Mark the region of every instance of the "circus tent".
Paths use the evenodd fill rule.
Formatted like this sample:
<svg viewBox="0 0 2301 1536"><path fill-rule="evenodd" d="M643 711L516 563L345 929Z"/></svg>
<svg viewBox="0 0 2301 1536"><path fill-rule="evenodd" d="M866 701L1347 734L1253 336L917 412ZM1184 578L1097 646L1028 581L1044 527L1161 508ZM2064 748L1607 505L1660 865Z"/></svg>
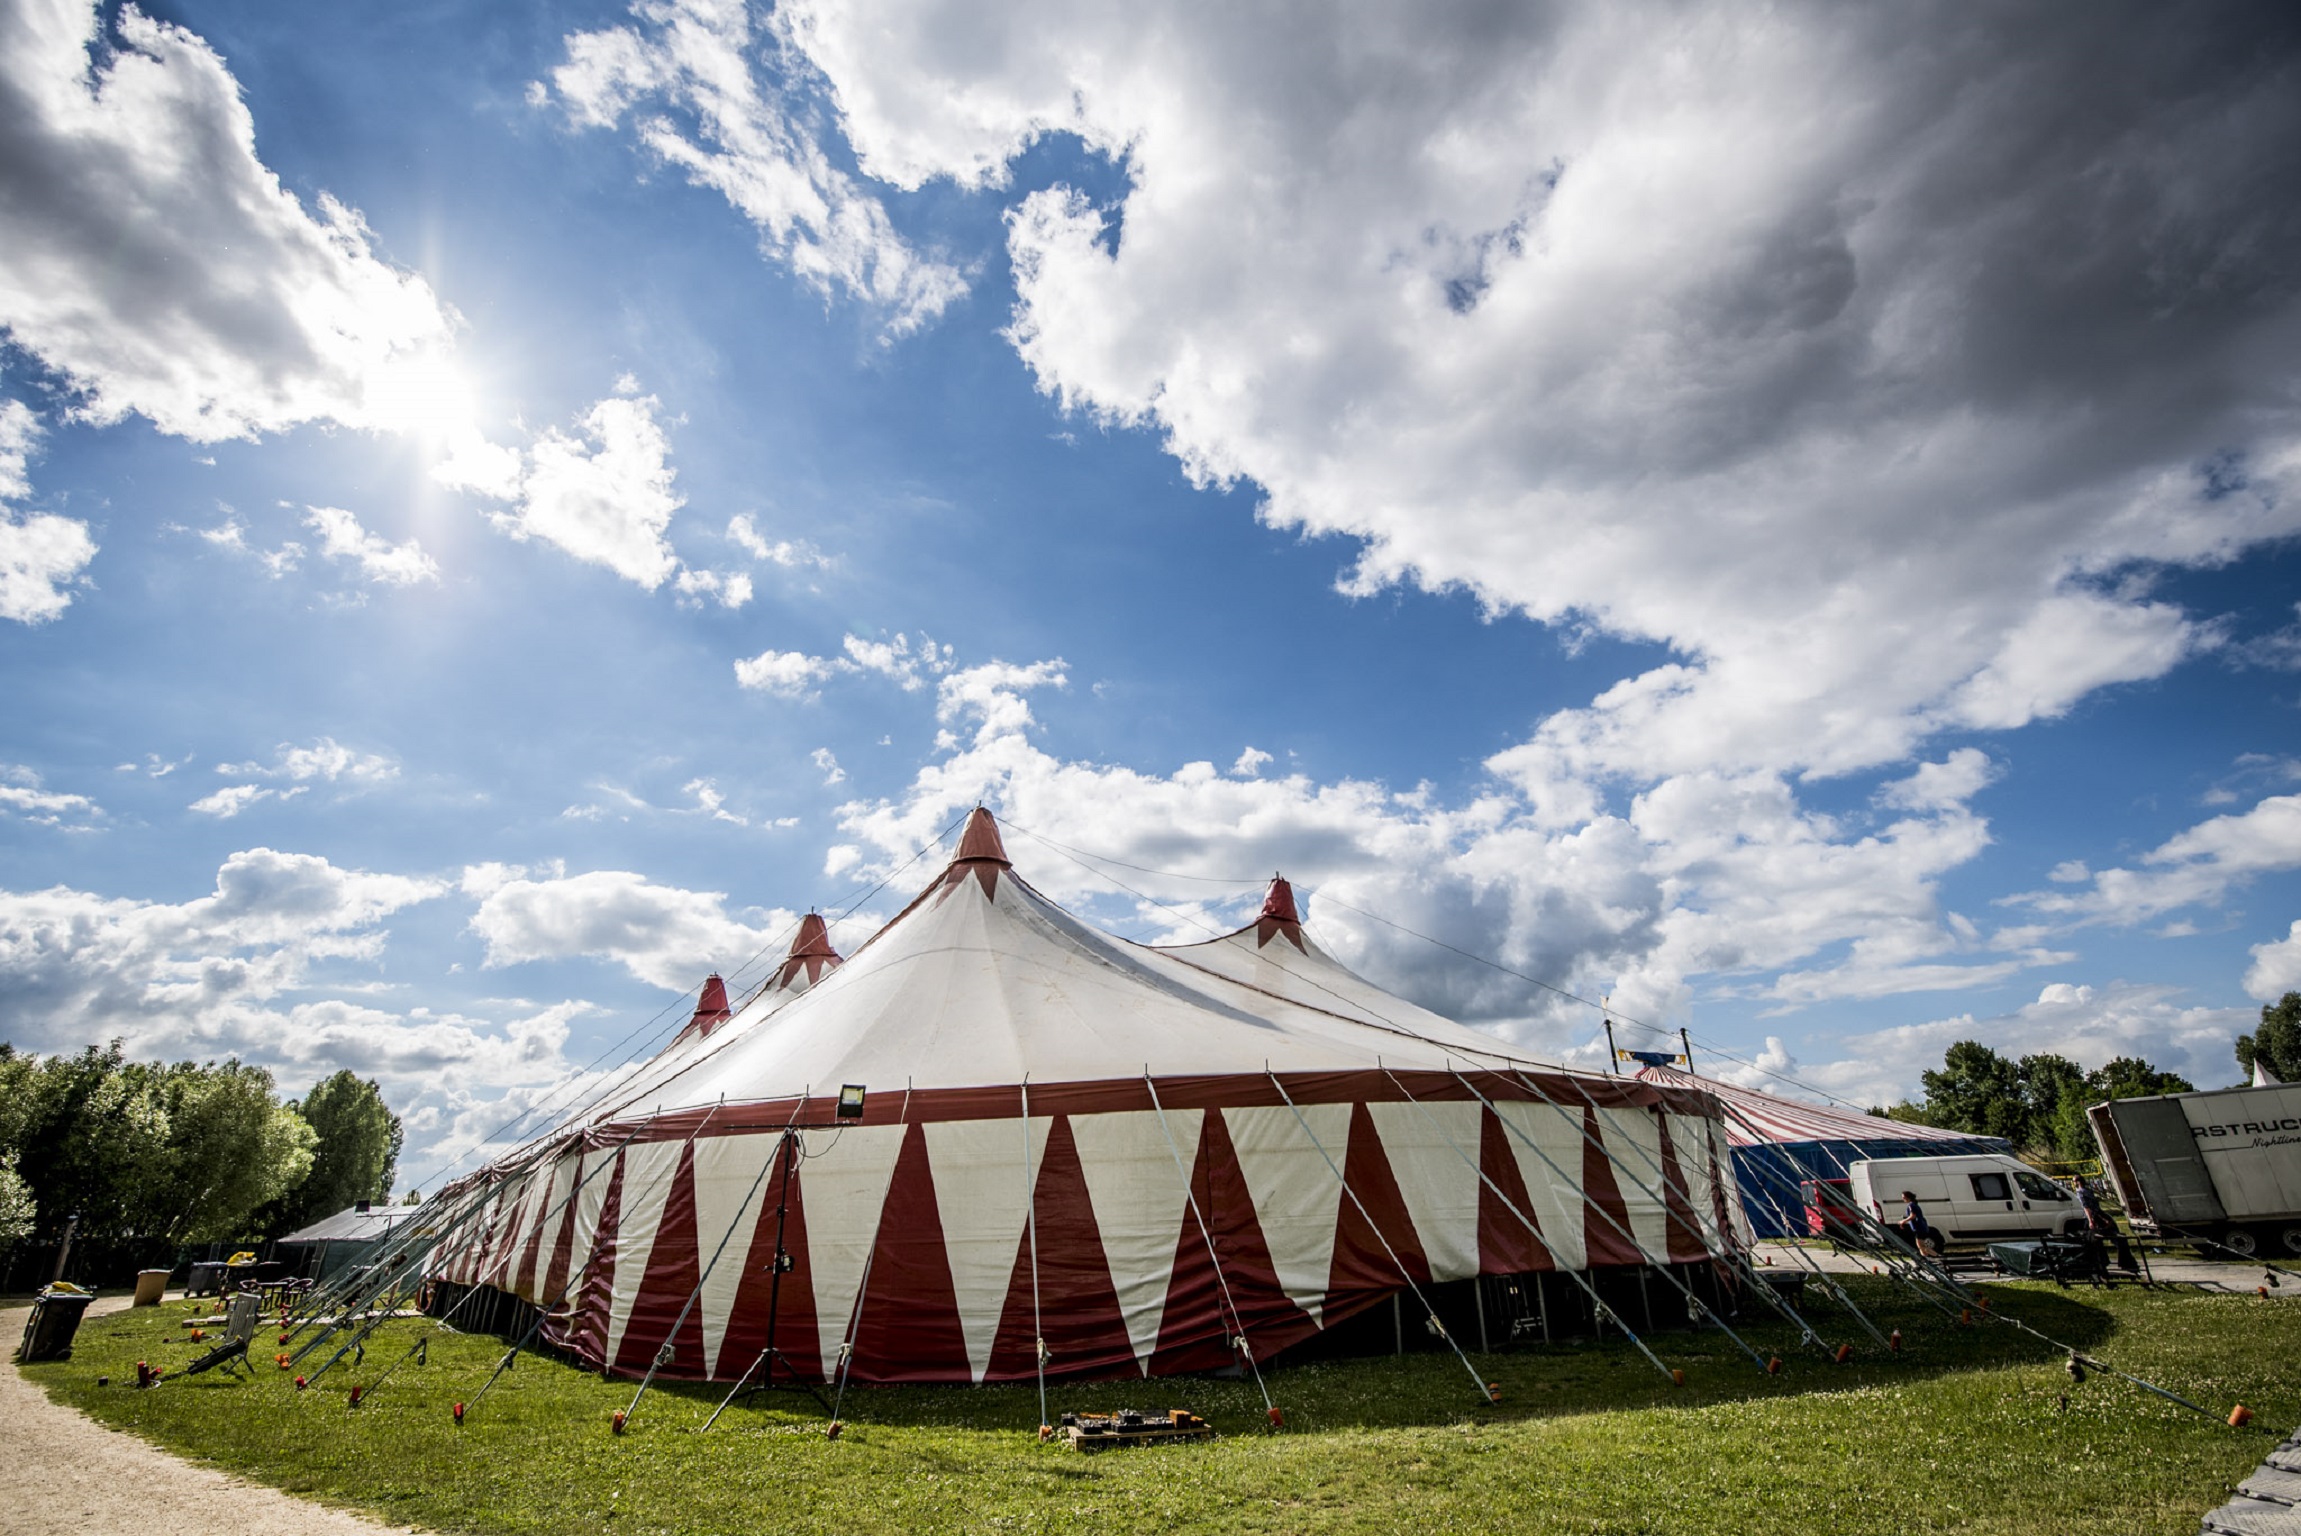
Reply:
<svg viewBox="0 0 2301 1536"><path fill-rule="evenodd" d="M1307 932L1282 879L1253 924L1208 943L1159 948L1120 940L1071 915L1016 876L989 812L976 810L949 865L898 915L841 964L816 923L769 986L720 1018L713 998L616 1107L473 1176L485 1212L434 1262L440 1279L510 1292L547 1312L546 1336L596 1368L731 1380L760 1360L771 1325L786 1366L807 1379L964 1382L1164 1374L1269 1358L1405 1290L1486 1276L1700 1264L1746 1240L1718 1103L1706 1089L1565 1071L1383 992L1337 963ZM847 1084L867 1089L859 1119L840 1121L834 1105Z"/></svg>
<svg viewBox="0 0 2301 1536"><path fill-rule="evenodd" d="M1804 1102L1659 1065L1641 1068L1638 1079L1674 1091L1700 1090L1713 1095L1721 1105L1742 1205L1755 1235L1762 1238L1809 1235L1804 1184L1812 1180L1841 1181L1856 1160L2011 1151L2007 1141Z"/></svg>

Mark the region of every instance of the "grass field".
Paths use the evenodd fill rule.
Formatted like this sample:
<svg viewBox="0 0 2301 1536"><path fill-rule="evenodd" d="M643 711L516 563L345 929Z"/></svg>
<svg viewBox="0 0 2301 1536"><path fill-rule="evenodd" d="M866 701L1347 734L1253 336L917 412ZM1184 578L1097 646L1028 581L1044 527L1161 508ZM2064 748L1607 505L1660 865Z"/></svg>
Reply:
<svg viewBox="0 0 2301 1536"><path fill-rule="evenodd" d="M1674 1388L1624 1344L1586 1344L1475 1357L1504 1400L1484 1406L1451 1353L1306 1365L1269 1375L1289 1427L1267 1435L1254 1384L1197 1379L1052 1388L1052 1411L1189 1405L1226 1433L1215 1443L1084 1455L1037 1442L1032 1388L854 1390L842 1439L827 1442L812 1403L787 1393L699 1433L717 1392L658 1385L620 1439L607 1426L634 1386L525 1357L458 1430L449 1405L474 1394L504 1346L400 1321L369 1345L365 1365L298 1394L258 1335L259 1378L235 1382L216 1374L133 1391L136 1359L179 1368L191 1355L176 1306L90 1319L69 1362L25 1368L54 1397L169 1448L294 1492L445 1531L479 1533L1098 1531L1732 1533L1787 1532L2188 1533L2263 1456L2273 1437L2233 1431L2108 1377L2072 1385L2058 1357L2001 1325L1962 1328L1868 1279L1862 1297L1908 1338L1904 1355L1832 1366L1779 1332L1749 1335L1785 1358L1782 1376L1766 1378L1717 1334L1658 1334L1652 1342L1689 1380ZM2249 1297L1995 1286L1998 1308L2217 1411L2243 1400L2281 1434L2301 1419L2301 1305ZM346 1405L351 1384L371 1385L421 1332L432 1333L427 1364L406 1364L355 1410Z"/></svg>

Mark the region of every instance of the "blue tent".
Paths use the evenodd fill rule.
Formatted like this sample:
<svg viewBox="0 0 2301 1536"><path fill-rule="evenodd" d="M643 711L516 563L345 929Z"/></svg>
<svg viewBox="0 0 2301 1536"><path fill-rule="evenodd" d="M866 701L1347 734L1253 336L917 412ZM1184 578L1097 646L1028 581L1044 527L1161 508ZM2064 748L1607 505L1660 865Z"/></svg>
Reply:
<svg viewBox="0 0 2301 1536"><path fill-rule="evenodd" d="M1721 1101L1743 1208L1758 1238L1808 1235L1805 1184L1812 1181L1844 1181L1853 1162L1867 1159L2011 1152L2008 1142L1795 1100L1661 1066L1646 1066L1636 1075L1650 1082L1708 1090Z"/></svg>

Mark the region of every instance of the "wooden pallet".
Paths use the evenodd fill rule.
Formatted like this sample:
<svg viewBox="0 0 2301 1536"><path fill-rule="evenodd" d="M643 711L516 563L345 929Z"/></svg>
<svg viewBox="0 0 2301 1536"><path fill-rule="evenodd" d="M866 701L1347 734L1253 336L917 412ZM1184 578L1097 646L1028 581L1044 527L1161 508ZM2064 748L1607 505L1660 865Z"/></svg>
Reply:
<svg viewBox="0 0 2301 1536"><path fill-rule="evenodd" d="M1083 1453L1093 1453L1115 1447L1212 1440L1216 1431L1202 1418L1184 1409L1174 1409L1165 1414L1144 1414L1126 1410L1108 1415L1063 1414L1061 1432L1073 1447Z"/></svg>

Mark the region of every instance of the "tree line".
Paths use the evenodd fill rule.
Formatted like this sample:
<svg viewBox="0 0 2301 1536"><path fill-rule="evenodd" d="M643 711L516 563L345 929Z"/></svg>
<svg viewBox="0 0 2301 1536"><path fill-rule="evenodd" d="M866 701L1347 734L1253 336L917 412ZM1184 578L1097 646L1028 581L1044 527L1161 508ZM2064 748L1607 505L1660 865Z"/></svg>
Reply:
<svg viewBox="0 0 2301 1536"><path fill-rule="evenodd" d="M75 1215L73 1242L93 1271L171 1262L182 1247L217 1242L246 1243L286 1234L361 1200L388 1199L404 1135L375 1083L344 1069L324 1078L301 1099L281 1100L269 1071L234 1060L208 1064L131 1061L116 1041L75 1054L34 1055L0 1042L0 1247L56 1244Z"/></svg>
<svg viewBox="0 0 2301 1536"><path fill-rule="evenodd" d="M2008 1140L2018 1149L2049 1160L2078 1161L2097 1155L2085 1110L2094 1104L2125 1097L2195 1091L2188 1079L2136 1057L2120 1057L2089 1073L2058 1054L2042 1053L2011 1057L1970 1039L1949 1046L1941 1069L1923 1072L1924 1101L1900 1103L1883 1112L1887 1117ZM2282 1082L2301 1082L2301 993L2287 992L2279 1001L2262 1006L2259 1028L2236 1037L2233 1055L2249 1082L2257 1063Z"/></svg>

